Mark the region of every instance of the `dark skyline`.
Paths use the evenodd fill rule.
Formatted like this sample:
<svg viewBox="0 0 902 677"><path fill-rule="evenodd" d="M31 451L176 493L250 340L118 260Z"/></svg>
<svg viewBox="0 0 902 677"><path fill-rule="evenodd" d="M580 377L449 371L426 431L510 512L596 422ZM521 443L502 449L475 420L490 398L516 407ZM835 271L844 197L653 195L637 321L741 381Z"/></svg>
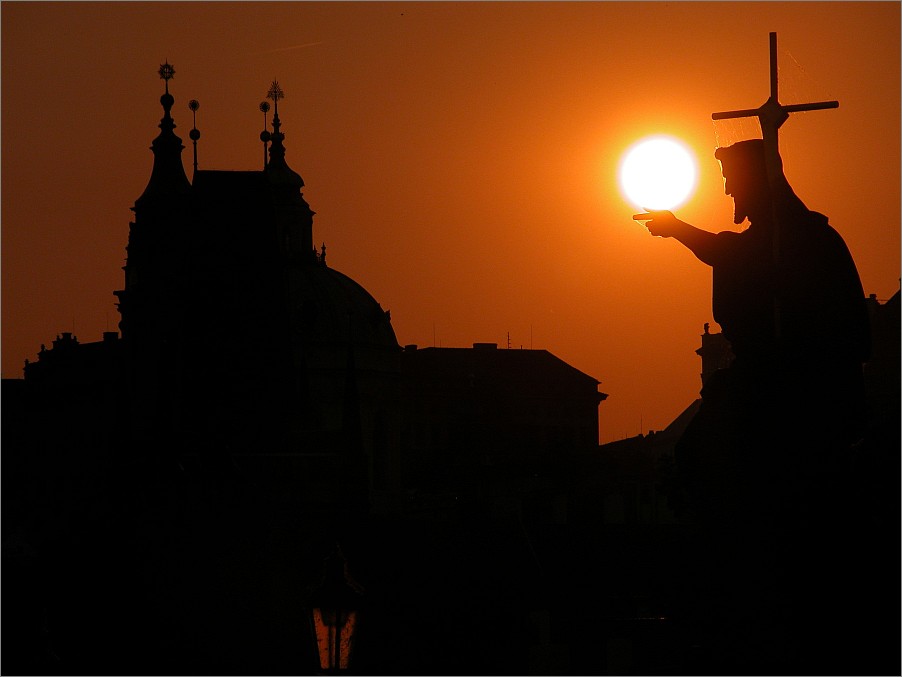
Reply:
<svg viewBox="0 0 902 677"><path fill-rule="evenodd" d="M123 251L133 203L144 188L152 160L148 147L157 131L158 67L166 58L175 66L173 115L185 145L184 165L191 173L191 99L198 99L199 166L211 169L257 169L262 161L260 104L274 75L287 93L280 107L291 165L305 178L305 195L316 214L313 238L328 247L330 263L364 284L390 313L400 344L464 346L483 341L549 350L596 379L610 396L599 410L601 442L665 427L699 392L697 345L704 322L710 322L710 272L648 237L616 185L616 165L626 147L654 131L674 134L692 147L700 167L699 189L679 215L713 229L731 229L731 202L724 194L713 147L756 130L709 120L713 111L758 106L767 93L767 33L780 34L782 102L838 99L840 109L794 115L780 133L787 174L808 206L827 215L849 244L866 291L888 299L899 286L899 5L878 3L3 3L3 376L20 378L23 361L64 330L90 342L117 325L112 291L121 287Z"/></svg>
<svg viewBox="0 0 902 677"><path fill-rule="evenodd" d="M10 335L33 343L23 379L3 378L4 670L19 674L309 674L322 670L310 629L317 619L356 618L355 674L890 674L898 668L899 289L865 298L877 254L850 259L878 241L883 260L897 261L886 222L872 228L843 227L852 207L857 215L879 193L898 202L898 186L880 185L862 130L887 135L879 125L846 125L848 138L830 131L849 113L861 120L861 100L815 87L799 63L834 69L811 54L836 54L847 44L819 33L808 54L780 55L782 103L840 98L840 109L794 116L780 133L784 178L773 137L736 144L748 131L740 122L712 126L720 169L703 162L705 146L677 121L758 103L743 91L767 72L763 60L747 57L758 41L719 43L718 70L735 88L695 66L712 43L682 26L701 18L701 6L628 4L54 5L11 13L44 20L45 36L60 28L59 42L82 21L90 30L105 16L122 53L146 60L142 43L157 18L167 25L154 38L183 44L171 30L188 19L190 36L209 30L227 45L212 70L196 40L185 54L165 54L141 77L132 62L119 91L90 90L54 117L29 121L42 164L28 165L20 136L4 173L4 349ZM615 183L617 161L636 138L655 131L679 137L698 156L703 189L676 216L664 211L634 218ZM621 77L641 62L628 60L628 47L580 68L592 30L564 39L578 23L671 18L653 60L670 68L667 88L639 94L643 113L668 116L669 128L627 111ZM310 33L267 33L267 53L296 67L229 68L254 9L263 27L305 16ZM289 57L331 44L326 35L354 33L374 51L332 50L313 76ZM248 141L245 91L271 99L267 130ZM706 233L721 201L753 224L744 232ZM487 329L526 311L546 317L529 323L529 343ZM632 392L645 429L667 427L604 444L628 423ZM78 320L106 298L103 325ZM474 35L467 22L485 20L496 32ZM449 341L437 318L447 318L456 338ZM179 79L198 60L202 76ZM672 382L686 362L693 377Z"/></svg>

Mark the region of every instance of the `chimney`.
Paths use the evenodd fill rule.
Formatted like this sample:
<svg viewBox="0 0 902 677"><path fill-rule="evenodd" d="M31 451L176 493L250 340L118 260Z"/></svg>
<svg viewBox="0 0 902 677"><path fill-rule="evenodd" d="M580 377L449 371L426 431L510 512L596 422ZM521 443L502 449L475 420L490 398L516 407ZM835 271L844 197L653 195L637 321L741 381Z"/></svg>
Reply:
<svg viewBox="0 0 902 677"><path fill-rule="evenodd" d="M497 350L497 343L473 343L473 350Z"/></svg>

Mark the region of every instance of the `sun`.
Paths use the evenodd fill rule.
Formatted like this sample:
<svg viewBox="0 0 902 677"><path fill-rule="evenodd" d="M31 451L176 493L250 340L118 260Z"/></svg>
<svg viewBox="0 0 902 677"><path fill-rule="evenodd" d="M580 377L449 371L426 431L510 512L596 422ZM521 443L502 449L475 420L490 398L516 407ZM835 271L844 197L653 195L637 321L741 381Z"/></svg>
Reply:
<svg viewBox="0 0 902 677"><path fill-rule="evenodd" d="M694 189L697 177L697 168L694 156L687 146L673 137L658 135L644 138L632 145L623 156L619 171L620 186L626 198L637 207L644 209L672 209L684 203Z"/></svg>

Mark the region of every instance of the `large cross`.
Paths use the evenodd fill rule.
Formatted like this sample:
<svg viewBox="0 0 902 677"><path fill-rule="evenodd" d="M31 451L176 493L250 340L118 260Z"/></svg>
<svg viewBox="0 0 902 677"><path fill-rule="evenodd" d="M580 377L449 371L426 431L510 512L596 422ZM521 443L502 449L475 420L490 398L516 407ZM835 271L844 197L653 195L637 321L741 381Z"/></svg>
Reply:
<svg viewBox="0 0 902 677"><path fill-rule="evenodd" d="M746 109L714 113L711 120L718 120L748 117L757 117L761 126L765 157L765 165L769 183L773 190L781 174L781 166L779 154L778 130L789 117L789 113L834 108L839 106L839 101L828 101L786 105L780 104L778 98L777 37L775 32L770 32L769 36L770 58L770 96L758 109ZM774 209L773 238L773 259L775 264L779 264L779 223L775 204ZM777 336L780 336L780 320L779 306L775 298L775 319ZM777 195L772 189L772 196Z"/></svg>
<svg viewBox="0 0 902 677"><path fill-rule="evenodd" d="M769 36L770 50L770 97L759 108L713 113L711 119L716 120L758 116L762 132L769 174L779 169L778 138L778 130L788 117L789 113L814 110L836 108L840 105L838 101L829 101L801 104L781 105L778 98L777 37L775 32L771 32Z"/></svg>

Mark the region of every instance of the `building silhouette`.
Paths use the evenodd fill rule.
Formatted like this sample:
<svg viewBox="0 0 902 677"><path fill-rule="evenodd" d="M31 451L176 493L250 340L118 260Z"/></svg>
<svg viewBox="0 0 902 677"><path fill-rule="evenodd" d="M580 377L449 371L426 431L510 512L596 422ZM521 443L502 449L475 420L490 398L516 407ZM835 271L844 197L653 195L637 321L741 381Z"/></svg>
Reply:
<svg viewBox="0 0 902 677"><path fill-rule="evenodd" d="M485 632L485 646L470 638L471 651L490 672L525 669L529 660L542 660L529 619L548 626L547 601L533 598L542 569L527 524L566 520L568 476L560 469L597 450L599 382L543 350L498 350L494 344L476 344L470 349L400 348L387 311L358 283L326 264L326 246L313 247L313 211L303 197L303 178L288 165L279 109L281 87L272 82L273 128L260 136L269 152L261 171L212 171L195 167L190 181L185 171L168 84L175 70L164 63L162 112L148 184L132 207L123 284L115 293L121 329L90 343L64 332L24 365L24 379L3 380L4 605L5 627L6 668L25 674L303 673L316 669L304 606L320 577L323 558L340 542L353 571L369 591L369 630L360 641L358 671L395 674L467 671L457 647L463 637L514 608L506 634ZM401 652L390 649L413 638L422 650ZM444 581L442 592L425 593L434 575ZM414 618L431 613L434 633Z"/></svg>
<svg viewBox="0 0 902 677"><path fill-rule="evenodd" d="M899 670L899 533L900 411L900 291L881 302L872 294L867 300L872 341L871 357L864 367L868 422L863 437L843 455L830 461L830 472L816 475L821 486L813 492L822 502L808 506L811 526L826 524L832 535L832 565L843 573L822 590L823 599L834 600L836 614L830 621L843 646L831 648L825 641L823 656L811 657L815 674L851 674L891 674ZM708 533L699 529L677 470L675 451L682 434L703 401L699 396L665 428L599 446L598 471L587 475L598 479L593 493L598 500L596 519L608 550L622 559L617 571L638 572L623 586L632 588L629 611L619 614L606 636L619 639L619 674L675 674L706 674L717 671L723 656L711 657L718 647L705 646L699 635L685 635L688 611L694 609L709 569L699 553L709 553ZM728 368L733 358L729 342L706 323L697 352L702 362L702 386L719 369ZM810 490L811 478L799 478L798 494ZM763 484L758 490L765 493L771 488ZM734 667L733 656L725 664ZM814 625L810 619L804 629Z"/></svg>
<svg viewBox="0 0 902 677"><path fill-rule="evenodd" d="M278 82L272 83L273 127L260 136L267 153L263 169L252 171L185 170L168 86L174 70L164 63L165 90L149 182L132 207L123 284L116 293L121 329L90 343L63 332L24 366L24 379L3 379L3 671L12 674L314 674L317 670L306 605L337 542L366 594L354 671L363 674L695 674L692 630L683 622L692 528L681 511L673 471L673 447L698 405L697 399L666 429L598 447L599 381L544 350L502 349L490 342L463 348L400 346L387 313L364 287L328 265L325 245L313 246L313 211L303 197L303 178L287 164ZM899 515L886 509L898 493L899 410L899 293L886 303L869 299L875 348L866 370L871 416L862 476L880 478L880 499L850 489L850 499L866 504L867 531L882 544L881 581L895 561ZM706 326L701 338L702 380L729 363L729 345Z"/></svg>

